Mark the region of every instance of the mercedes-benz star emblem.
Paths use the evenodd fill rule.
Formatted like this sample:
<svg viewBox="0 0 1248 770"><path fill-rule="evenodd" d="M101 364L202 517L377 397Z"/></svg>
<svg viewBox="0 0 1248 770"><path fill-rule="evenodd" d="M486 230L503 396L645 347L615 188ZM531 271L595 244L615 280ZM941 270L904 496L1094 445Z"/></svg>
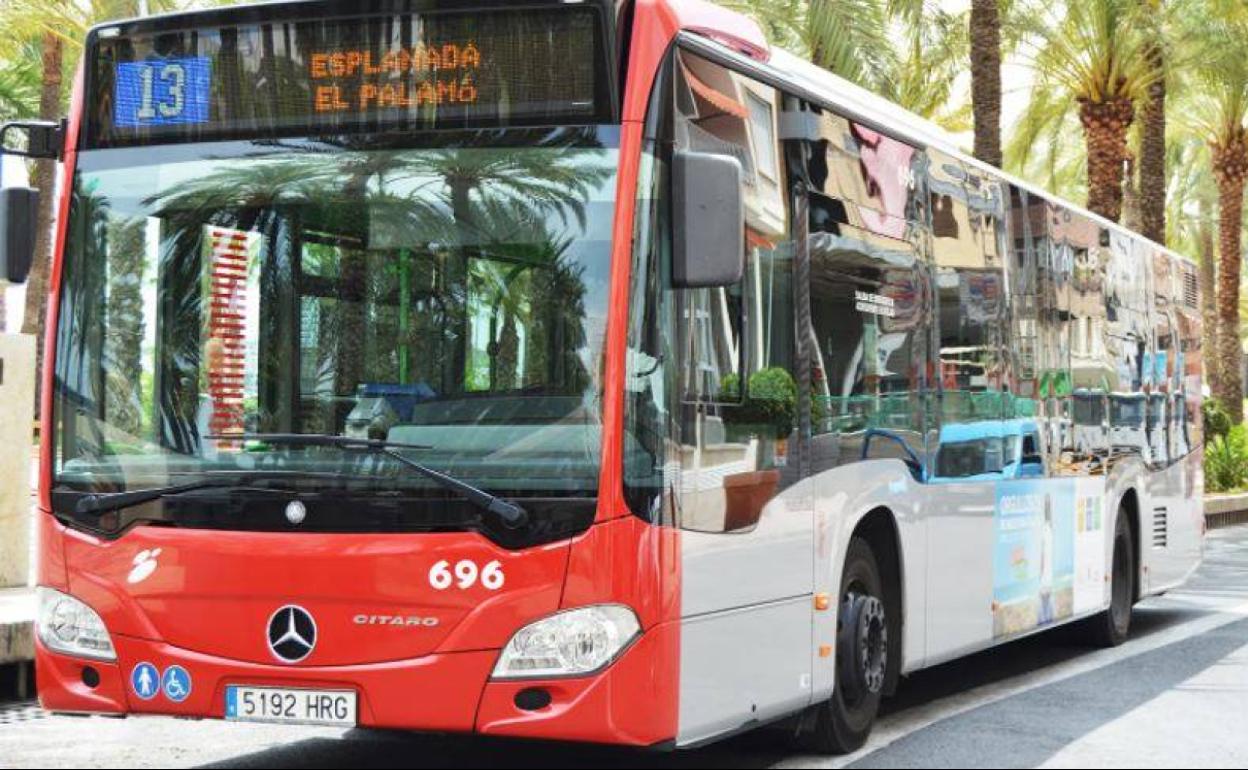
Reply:
<svg viewBox="0 0 1248 770"><path fill-rule="evenodd" d="M289 523L293 525L301 524L305 520L307 512L306 507L301 501L297 500L290 501L285 509L285 515Z"/></svg>
<svg viewBox="0 0 1248 770"><path fill-rule="evenodd" d="M293 605L280 607L269 619L267 631L268 646L275 657L284 663L296 663L307 657L315 647L317 636L316 625L311 615L303 608Z"/></svg>

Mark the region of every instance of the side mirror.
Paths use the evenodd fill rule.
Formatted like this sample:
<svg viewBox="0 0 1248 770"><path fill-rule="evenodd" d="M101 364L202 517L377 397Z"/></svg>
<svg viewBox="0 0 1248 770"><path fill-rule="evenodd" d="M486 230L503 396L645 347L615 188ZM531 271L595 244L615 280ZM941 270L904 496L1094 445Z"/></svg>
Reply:
<svg viewBox="0 0 1248 770"><path fill-rule="evenodd" d="M742 187L742 167L740 161L729 155L684 151L674 153L672 175L675 219L674 224L672 275L674 288L683 289L730 286L740 282L744 274L744 207Z"/></svg>
<svg viewBox="0 0 1248 770"><path fill-rule="evenodd" d="M0 125L0 154L8 154L37 159L57 159L61 157L64 132L63 122L39 121L15 121ZM11 146L10 134L24 135L24 141L18 140L18 146Z"/></svg>
<svg viewBox="0 0 1248 770"><path fill-rule="evenodd" d="M22 187L0 188L0 280L20 284L25 282L33 261L36 231L36 216L39 195L36 189Z"/></svg>

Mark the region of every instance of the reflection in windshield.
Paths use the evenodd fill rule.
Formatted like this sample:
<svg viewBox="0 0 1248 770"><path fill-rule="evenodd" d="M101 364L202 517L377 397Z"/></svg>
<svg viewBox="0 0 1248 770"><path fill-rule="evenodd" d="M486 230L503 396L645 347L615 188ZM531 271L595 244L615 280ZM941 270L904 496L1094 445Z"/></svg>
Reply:
<svg viewBox="0 0 1248 770"><path fill-rule="evenodd" d="M297 449L205 439L209 435L245 433L316 433L374 438L434 447L420 461L506 494L595 494L600 417L597 388L605 322L616 138L611 130L572 130L480 132L438 149L344 150L322 142L228 143L83 153L75 186L57 353L58 477L61 487L110 491L161 485L209 470L248 468L281 454L287 468L324 469L344 461L335 447Z"/></svg>
<svg viewBox="0 0 1248 770"><path fill-rule="evenodd" d="M1142 425L1144 421L1145 402L1142 397L1138 397L1132 394L1120 396L1115 394L1110 396L1111 416L1111 422L1114 427L1136 427Z"/></svg>

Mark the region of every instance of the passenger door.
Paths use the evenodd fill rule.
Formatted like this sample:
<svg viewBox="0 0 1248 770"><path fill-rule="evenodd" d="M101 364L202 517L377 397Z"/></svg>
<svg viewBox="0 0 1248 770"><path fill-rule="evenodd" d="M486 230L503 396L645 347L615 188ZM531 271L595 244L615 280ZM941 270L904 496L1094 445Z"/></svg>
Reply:
<svg viewBox="0 0 1248 770"><path fill-rule="evenodd" d="M777 90L701 57L678 51L673 64L675 147L736 156L743 169L746 219L745 279L735 287L682 290L675 296L680 400L678 434L679 470L673 496L676 522L682 531L682 612L680 740L683 744L805 707L811 696L811 612L813 529L810 487L799 472L804 440L800 430L794 301L794 246L791 233L791 183L777 129L784 96Z"/></svg>

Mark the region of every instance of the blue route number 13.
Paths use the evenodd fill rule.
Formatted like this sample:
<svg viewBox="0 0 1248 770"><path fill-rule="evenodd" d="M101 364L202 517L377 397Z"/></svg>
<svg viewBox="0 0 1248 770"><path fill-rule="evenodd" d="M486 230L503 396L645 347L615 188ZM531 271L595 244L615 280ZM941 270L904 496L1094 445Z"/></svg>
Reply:
<svg viewBox="0 0 1248 770"><path fill-rule="evenodd" d="M201 123L208 120L208 105L210 89L211 60L205 57L184 58L121 63L117 65L115 83L115 124L120 127L135 127Z"/></svg>

